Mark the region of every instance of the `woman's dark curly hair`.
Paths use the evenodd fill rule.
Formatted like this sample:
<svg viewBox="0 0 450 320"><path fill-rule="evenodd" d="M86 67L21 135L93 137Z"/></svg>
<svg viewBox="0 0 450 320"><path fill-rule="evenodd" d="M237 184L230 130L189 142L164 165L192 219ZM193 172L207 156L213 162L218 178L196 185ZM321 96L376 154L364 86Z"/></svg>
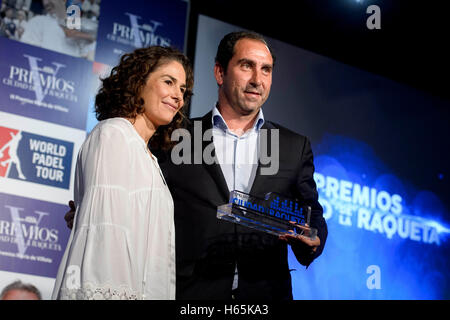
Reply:
<svg viewBox="0 0 450 320"><path fill-rule="evenodd" d="M193 88L193 73L190 61L185 55L176 49L168 47L156 46L137 49L130 53L126 54L121 57L119 65L113 68L109 77L101 79L102 85L95 99L95 107L96 117L99 121L115 117L134 118L139 114L144 113L144 101L141 96L141 92L146 83L148 76L160 66L172 61L177 61L182 65L186 74L186 90L184 94L184 105L188 104ZM158 127L149 144L151 148L160 148L166 150L172 147L176 143L171 141L170 136L174 130L183 126L184 122L187 118L184 113L185 108L181 108L174 117L170 124Z"/></svg>

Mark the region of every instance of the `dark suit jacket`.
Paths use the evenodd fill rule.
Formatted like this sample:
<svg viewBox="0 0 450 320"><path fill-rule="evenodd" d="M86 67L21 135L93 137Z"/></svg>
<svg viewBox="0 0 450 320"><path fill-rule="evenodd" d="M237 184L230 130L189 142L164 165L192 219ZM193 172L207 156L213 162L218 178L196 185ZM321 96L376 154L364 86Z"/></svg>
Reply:
<svg viewBox="0 0 450 320"><path fill-rule="evenodd" d="M262 299L277 300L292 299L292 292L290 271L288 267L288 255L287 244L276 237L225 221L216 218L217 206L229 202L229 192L219 164L195 164L193 159L203 159L199 154L211 141L202 142L202 148L194 148L194 130L194 121L201 121L203 132L212 127L212 113L210 112L202 118L194 119L188 127L192 137L192 163L176 165L171 161L170 153L157 155L174 200L176 240L176 270L177 274L176 299L231 299L232 285L236 263L238 270L238 290L234 295L239 299ZM288 197L296 198L312 207L311 226L317 228L321 244L315 254L308 247L301 244L292 247L293 251L301 264L307 266L322 252L327 236L327 226L322 214L323 210L318 201L318 196L313 178L314 167L312 150L308 139L274 123L266 121L261 129L279 129L279 149L280 163L278 173L271 176L261 175L262 164L260 163L250 194L262 197L268 192L277 192Z"/></svg>

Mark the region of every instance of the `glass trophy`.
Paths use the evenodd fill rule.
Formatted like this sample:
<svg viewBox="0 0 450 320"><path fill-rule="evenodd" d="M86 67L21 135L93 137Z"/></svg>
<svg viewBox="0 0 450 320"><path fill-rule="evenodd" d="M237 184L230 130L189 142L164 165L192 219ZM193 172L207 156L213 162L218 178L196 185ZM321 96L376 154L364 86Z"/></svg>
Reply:
<svg viewBox="0 0 450 320"><path fill-rule="evenodd" d="M311 206L303 206L297 201L284 197L279 194L272 192L266 194L264 198L259 198L237 190L230 191L230 198L229 203L217 207L217 218L245 226L274 235L301 235L314 240L317 234L317 229L309 227L311 211Z"/></svg>

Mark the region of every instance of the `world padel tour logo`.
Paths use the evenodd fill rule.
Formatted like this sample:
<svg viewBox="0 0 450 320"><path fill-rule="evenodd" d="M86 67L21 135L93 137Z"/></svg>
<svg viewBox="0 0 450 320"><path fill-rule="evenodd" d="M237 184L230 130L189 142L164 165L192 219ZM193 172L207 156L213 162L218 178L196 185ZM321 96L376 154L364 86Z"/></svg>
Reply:
<svg viewBox="0 0 450 320"><path fill-rule="evenodd" d="M74 143L42 136L15 129L0 126L0 177L2 177L52 186L69 190L72 158Z"/></svg>
<svg viewBox="0 0 450 320"><path fill-rule="evenodd" d="M0 88L2 92L0 99L0 108L8 112L81 129L84 129L86 118L88 99L87 94L91 84L92 63L79 59L33 47L5 39L0 39L0 44L9 50L0 50Z"/></svg>

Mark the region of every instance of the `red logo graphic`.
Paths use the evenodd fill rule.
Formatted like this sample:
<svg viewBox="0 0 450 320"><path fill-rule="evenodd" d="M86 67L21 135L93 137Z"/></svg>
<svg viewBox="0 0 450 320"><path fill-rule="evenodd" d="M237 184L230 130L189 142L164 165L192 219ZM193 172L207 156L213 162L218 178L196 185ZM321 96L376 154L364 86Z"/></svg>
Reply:
<svg viewBox="0 0 450 320"><path fill-rule="evenodd" d="M5 177L12 162L16 162L16 151L17 146L15 144L16 138L19 134L19 130L12 129L0 126L0 177Z"/></svg>

